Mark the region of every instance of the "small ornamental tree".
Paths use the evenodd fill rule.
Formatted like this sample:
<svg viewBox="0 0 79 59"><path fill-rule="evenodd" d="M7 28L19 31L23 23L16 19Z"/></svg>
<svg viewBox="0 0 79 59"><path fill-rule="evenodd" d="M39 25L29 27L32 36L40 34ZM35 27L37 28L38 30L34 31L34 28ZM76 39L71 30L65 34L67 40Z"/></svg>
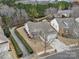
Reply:
<svg viewBox="0 0 79 59"><path fill-rule="evenodd" d="M11 19L10 18L6 16L2 16L3 27L4 35L5 33L6 37L10 37L10 33L9 29L10 25L10 21Z"/></svg>

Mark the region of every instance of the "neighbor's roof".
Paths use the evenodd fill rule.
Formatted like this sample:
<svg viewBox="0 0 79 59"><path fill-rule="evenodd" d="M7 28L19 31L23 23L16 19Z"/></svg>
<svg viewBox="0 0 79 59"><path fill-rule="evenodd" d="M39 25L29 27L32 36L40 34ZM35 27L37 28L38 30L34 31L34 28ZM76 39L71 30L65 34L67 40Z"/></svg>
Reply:
<svg viewBox="0 0 79 59"><path fill-rule="evenodd" d="M73 10L58 10L58 13L61 14L65 13L68 14L72 14L73 12Z"/></svg>
<svg viewBox="0 0 79 59"><path fill-rule="evenodd" d="M46 39L48 35L53 34L58 34L56 32L52 27L49 22L45 21L42 22L35 22L37 23L32 22L28 22L27 24L29 28L29 30L31 33L34 32L38 33L38 35L42 36L44 39L44 35Z"/></svg>
<svg viewBox="0 0 79 59"><path fill-rule="evenodd" d="M75 18L55 18L57 21L60 27L72 27L73 26L74 27L75 26L74 22L75 24L74 19Z"/></svg>
<svg viewBox="0 0 79 59"><path fill-rule="evenodd" d="M79 38L79 26L77 22L76 22L74 18L56 18L56 19L58 23L60 28L62 28L62 27L67 29L68 27L68 30L72 32L72 34L71 32L72 38Z"/></svg>

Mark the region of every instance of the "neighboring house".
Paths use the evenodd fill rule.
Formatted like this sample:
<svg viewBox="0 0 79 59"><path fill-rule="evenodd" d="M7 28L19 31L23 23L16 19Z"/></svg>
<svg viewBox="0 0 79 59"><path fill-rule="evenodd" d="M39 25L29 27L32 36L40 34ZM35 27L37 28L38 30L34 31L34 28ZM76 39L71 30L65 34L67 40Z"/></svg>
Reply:
<svg viewBox="0 0 79 59"><path fill-rule="evenodd" d="M4 34L0 26L0 53L4 52L9 50L9 43L7 37L6 39L6 35L5 37Z"/></svg>
<svg viewBox="0 0 79 59"><path fill-rule="evenodd" d="M55 18L62 18L62 15L57 13L53 15Z"/></svg>
<svg viewBox="0 0 79 59"><path fill-rule="evenodd" d="M55 8L51 8L51 7L47 9L46 9L44 13L46 15L52 14L51 15L58 13L57 12L59 11Z"/></svg>
<svg viewBox="0 0 79 59"><path fill-rule="evenodd" d="M58 14L62 17L71 17L73 12L73 10L58 10L58 13L56 14Z"/></svg>
<svg viewBox="0 0 79 59"><path fill-rule="evenodd" d="M55 39L57 37L57 33L56 32L52 27L49 22L45 21L41 22L37 22L35 23L33 22L29 22L25 24L25 29L31 38L33 38L37 37L38 39L38 37L42 39L44 42L45 38L47 41Z"/></svg>
<svg viewBox="0 0 79 59"><path fill-rule="evenodd" d="M76 22L74 18L56 18L51 21L51 26L54 27L57 32L61 35L63 35L67 37L79 38L78 35L79 37L79 27Z"/></svg>

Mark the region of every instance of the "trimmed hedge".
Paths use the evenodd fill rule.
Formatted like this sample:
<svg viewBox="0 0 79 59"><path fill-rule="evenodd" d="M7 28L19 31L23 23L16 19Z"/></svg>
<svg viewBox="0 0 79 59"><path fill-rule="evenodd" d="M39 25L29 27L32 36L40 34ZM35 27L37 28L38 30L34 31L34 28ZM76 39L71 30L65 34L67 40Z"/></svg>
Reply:
<svg viewBox="0 0 79 59"><path fill-rule="evenodd" d="M3 28L4 34L6 37L10 37L10 32L8 27L4 27L6 28Z"/></svg>
<svg viewBox="0 0 79 59"><path fill-rule="evenodd" d="M33 52L32 48L31 48L25 40L16 29L15 32L19 39L21 40L28 52L28 53L32 54Z"/></svg>
<svg viewBox="0 0 79 59"><path fill-rule="evenodd" d="M17 55L17 57L21 57L23 54L23 53L15 40L12 35L10 35L10 39L13 45Z"/></svg>

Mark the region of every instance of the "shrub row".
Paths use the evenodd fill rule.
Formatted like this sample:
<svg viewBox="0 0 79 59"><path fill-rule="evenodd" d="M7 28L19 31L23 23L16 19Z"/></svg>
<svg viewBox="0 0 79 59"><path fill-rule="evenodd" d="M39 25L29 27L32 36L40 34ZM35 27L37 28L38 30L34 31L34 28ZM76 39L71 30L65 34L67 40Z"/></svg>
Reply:
<svg viewBox="0 0 79 59"><path fill-rule="evenodd" d="M17 57L21 57L23 54L23 53L15 40L12 35L10 35L10 39L13 45L17 55Z"/></svg>
<svg viewBox="0 0 79 59"><path fill-rule="evenodd" d="M16 29L15 31L16 35L17 35L24 45L28 52L28 53L32 54L33 52L32 48L31 48L25 40Z"/></svg>

